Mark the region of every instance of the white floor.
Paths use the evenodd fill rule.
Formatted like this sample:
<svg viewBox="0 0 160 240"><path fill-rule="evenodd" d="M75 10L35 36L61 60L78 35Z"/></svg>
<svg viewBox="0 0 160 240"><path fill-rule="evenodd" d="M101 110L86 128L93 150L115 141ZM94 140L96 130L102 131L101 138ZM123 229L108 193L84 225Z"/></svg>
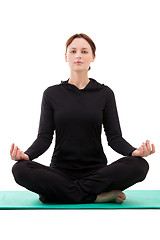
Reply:
<svg viewBox="0 0 160 240"><path fill-rule="evenodd" d="M159 236L159 224L160 210L7 210L2 210L0 213L1 236L5 239L28 240L36 239L41 240L53 239L60 240L85 240L116 239L143 240L141 239L149 240Z"/></svg>

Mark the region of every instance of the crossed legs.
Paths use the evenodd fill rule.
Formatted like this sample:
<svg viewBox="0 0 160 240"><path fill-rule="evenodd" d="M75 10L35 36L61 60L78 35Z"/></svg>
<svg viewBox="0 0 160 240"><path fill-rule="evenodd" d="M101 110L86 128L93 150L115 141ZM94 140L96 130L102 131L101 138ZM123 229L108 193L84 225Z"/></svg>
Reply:
<svg viewBox="0 0 160 240"><path fill-rule="evenodd" d="M47 202L60 203L79 203L102 202L112 202L121 203L125 200L126 196L122 191L136 183L144 180L148 171L149 166L145 159L138 157L124 157L108 165L104 166L98 169L93 170L88 172L88 174L82 174L76 173L72 170L64 171L59 168L54 168L48 167L33 161L25 160L20 160L13 166L12 171L16 182L27 189L43 196L47 199Z"/></svg>

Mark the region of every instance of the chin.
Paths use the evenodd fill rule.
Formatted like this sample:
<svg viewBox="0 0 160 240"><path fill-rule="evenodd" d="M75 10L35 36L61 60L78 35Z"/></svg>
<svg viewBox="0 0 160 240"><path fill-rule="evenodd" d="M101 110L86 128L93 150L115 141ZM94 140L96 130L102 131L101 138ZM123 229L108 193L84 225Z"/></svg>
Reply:
<svg viewBox="0 0 160 240"><path fill-rule="evenodd" d="M81 72L88 71L88 68L84 68L78 67L70 70L73 70L71 71Z"/></svg>
<svg viewBox="0 0 160 240"><path fill-rule="evenodd" d="M82 70L72 70L75 72L80 73L84 72L82 73L87 72L88 72L88 71L84 69Z"/></svg>

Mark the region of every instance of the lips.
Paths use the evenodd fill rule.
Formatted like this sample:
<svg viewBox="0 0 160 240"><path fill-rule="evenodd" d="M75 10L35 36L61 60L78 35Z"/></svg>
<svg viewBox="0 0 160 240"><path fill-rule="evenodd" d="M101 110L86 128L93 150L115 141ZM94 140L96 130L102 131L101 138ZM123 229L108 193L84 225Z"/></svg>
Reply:
<svg viewBox="0 0 160 240"><path fill-rule="evenodd" d="M74 63L80 64L83 62L78 61Z"/></svg>

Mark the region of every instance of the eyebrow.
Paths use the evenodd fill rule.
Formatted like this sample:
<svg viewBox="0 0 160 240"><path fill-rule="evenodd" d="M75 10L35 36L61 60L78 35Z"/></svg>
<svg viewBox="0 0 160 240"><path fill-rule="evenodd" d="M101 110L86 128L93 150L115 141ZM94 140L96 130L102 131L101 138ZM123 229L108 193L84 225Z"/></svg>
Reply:
<svg viewBox="0 0 160 240"><path fill-rule="evenodd" d="M71 49L77 49L73 47L72 47ZM89 49L87 48L81 48L84 49Z"/></svg>

